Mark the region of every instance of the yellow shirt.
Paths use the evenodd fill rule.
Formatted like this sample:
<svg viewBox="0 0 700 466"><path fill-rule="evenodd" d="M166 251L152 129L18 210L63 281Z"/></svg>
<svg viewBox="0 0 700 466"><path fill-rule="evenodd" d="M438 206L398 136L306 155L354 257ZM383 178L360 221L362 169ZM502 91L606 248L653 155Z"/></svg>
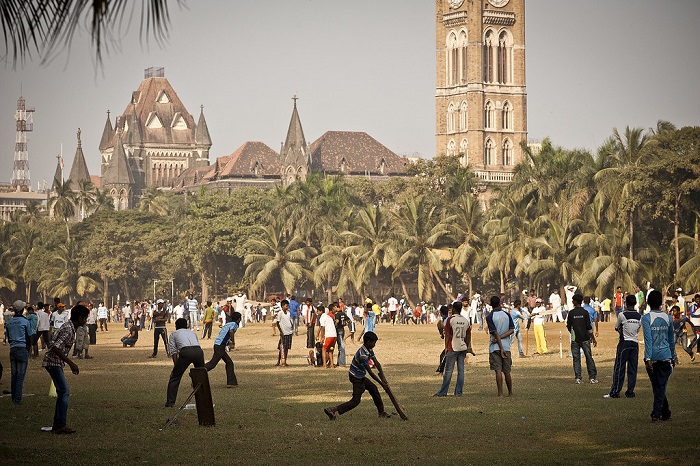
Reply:
<svg viewBox="0 0 700 466"><path fill-rule="evenodd" d="M214 314L214 310L213 306L211 306L206 308L204 312L203 321L204 323L208 323L213 322Z"/></svg>

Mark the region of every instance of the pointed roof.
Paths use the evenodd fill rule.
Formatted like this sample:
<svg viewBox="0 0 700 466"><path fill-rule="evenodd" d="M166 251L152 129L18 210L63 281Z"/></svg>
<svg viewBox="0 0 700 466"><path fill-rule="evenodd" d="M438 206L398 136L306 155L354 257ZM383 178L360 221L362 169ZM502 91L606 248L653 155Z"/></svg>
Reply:
<svg viewBox="0 0 700 466"><path fill-rule="evenodd" d="M78 189L80 182L86 181L90 181L91 179L87 165L83 153L81 141L81 131L78 127L77 138L77 147L70 173L69 178L68 178L72 183L73 190Z"/></svg>
<svg viewBox="0 0 700 466"><path fill-rule="evenodd" d="M210 166L208 171L204 174L203 179L207 181L235 178L249 178L253 177L258 178L279 176L280 169L279 156L274 150L262 142L258 141L248 141L241 146L234 152L228 156L217 158L216 162Z"/></svg>
<svg viewBox="0 0 700 466"><path fill-rule="evenodd" d="M120 184L134 184L134 177L130 167L124 150L121 136L121 132L118 132L116 138L116 143L114 151L105 171L103 176L105 188L107 185Z"/></svg>
<svg viewBox="0 0 700 466"><path fill-rule="evenodd" d="M107 113L107 117L100 142L99 147L100 151L104 150L110 146L110 142L112 139L114 131L111 123L110 116L110 112L108 109Z"/></svg>
<svg viewBox="0 0 700 466"><path fill-rule="evenodd" d="M63 179L62 160L62 156L58 155L60 156L57 156L57 164L55 173L52 182L52 189L56 188L57 186L57 180L58 180L62 183L63 183Z"/></svg>
<svg viewBox="0 0 700 466"><path fill-rule="evenodd" d="M309 148L305 138L296 103L297 99L296 95L293 97L294 103L293 111L288 130L285 142L282 147L281 151L282 163L294 163L292 164L305 163L308 161Z"/></svg>
<svg viewBox="0 0 700 466"><path fill-rule="evenodd" d="M141 142L146 145L177 144L195 144L195 137L196 125L193 117L187 110L168 80L162 75L147 73L138 90L133 92L130 101L116 124L110 141L106 147L113 147L116 140L116 130L126 128L129 135L123 135L123 141L128 142L130 137L132 143ZM138 122L140 133L131 133L134 121Z"/></svg>
<svg viewBox="0 0 700 466"><path fill-rule="evenodd" d="M195 136L195 141L197 145L211 146L212 144L208 128L203 112L203 104L200 107L200 114L196 129Z"/></svg>
<svg viewBox="0 0 700 466"><path fill-rule="evenodd" d="M311 144L312 170L330 173L362 174L383 175L394 175L405 174L406 160L396 154L364 132L328 131Z"/></svg>

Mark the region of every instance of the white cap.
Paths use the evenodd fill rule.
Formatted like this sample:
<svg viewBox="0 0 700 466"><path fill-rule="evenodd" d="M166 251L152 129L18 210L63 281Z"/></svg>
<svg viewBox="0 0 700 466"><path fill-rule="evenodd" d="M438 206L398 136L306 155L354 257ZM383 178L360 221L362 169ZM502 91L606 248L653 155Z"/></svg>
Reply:
<svg viewBox="0 0 700 466"><path fill-rule="evenodd" d="M164 300L162 299L158 299L156 302L156 304L159 304L164 303Z"/></svg>
<svg viewBox="0 0 700 466"><path fill-rule="evenodd" d="M232 297L228 297L227 300L227 302L232 302L233 298Z"/></svg>
<svg viewBox="0 0 700 466"><path fill-rule="evenodd" d="M681 289L680 287L676 289L676 291L681 292L682 292L682 287Z"/></svg>

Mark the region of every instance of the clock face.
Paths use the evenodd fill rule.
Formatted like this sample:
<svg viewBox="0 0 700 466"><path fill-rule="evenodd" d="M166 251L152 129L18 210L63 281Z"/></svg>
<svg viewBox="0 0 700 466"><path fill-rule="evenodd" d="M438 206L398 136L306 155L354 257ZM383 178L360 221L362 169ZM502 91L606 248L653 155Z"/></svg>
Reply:
<svg viewBox="0 0 700 466"><path fill-rule="evenodd" d="M488 0L491 5L495 7L500 8L505 6L508 4L509 0Z"/></svg>
<svg viewBox="0 0 700 466"><path fill-rule="evenodd" d="M449 0L449 4L451 9L456 9L460 7L461 7L464 2L464 0ZM508 0L506 0L507 3Z"/></svg>

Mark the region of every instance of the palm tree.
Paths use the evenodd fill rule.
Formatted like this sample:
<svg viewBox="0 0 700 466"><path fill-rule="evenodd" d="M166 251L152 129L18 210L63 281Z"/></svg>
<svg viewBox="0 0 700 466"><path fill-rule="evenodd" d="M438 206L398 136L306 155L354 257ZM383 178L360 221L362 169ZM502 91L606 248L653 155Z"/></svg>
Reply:
<svg viewBox="0 0 700 466"><path fill-rule="evenodd" d="M15 276L21 278L25 286L25 291L26 301L29 302L31 297L31 289L32 281L28 278L27 271L27 261L39 237L38 231L29 224L18 229L11 235L9 243L9 248L2 254L6 257L6 261Z"/></svg>
<svg viewBox="0 0 700 466"><path fill-rule="evenodd" d="M252 280L251 290L255 292L261 289L265 291L267 283L275 278L279 278L287 293L291 293L296 284L305 278L311 279L313 274L308 270L306 262L309 256L313 253L315 249L306 246L304 240L299 236L292 236L288 239L283 223L272 216L266 225L262 225L257 228L257 234L246 241L245 247L254 252L247 255L244 261L246 267L245 276Z"/></svg>
<svg viewBox="0 0 700 466"><path fill-rule="evenodd" d="M628 256L630 260L634 260L634 216L639 200L636 196L633 176L635 169L642 165L645 159L645 149L650 140L650 134L639 128L631 128L627 126L622 136L616 128L613 129L613 134L600 149L599 157L610 158L611 166L602 169L595 175L594 179L600 186L599 194L610 200L615 212L619 215L625 215L629 231L629 247Z"/></svg>
<svg viewBox="0 0 700 466"><path fill-rule="evenodd" d="M483 223L483 213L476 198L470 193L466 192L459 196L455 202L449 208L454 217L449 224L451 243L457 245L452 251L452 264L457 272L467 276L469 287L469 296L472 296L472 285L471 266L480 252L482 243L481 238Z"/></svg>
<svg viewBox="0 0 700 466"><path fill-rule="evenodd" d="M61 297L68 296L72 303L79 296L84 296L100 289L100 284L91 277L82 273L79 266L79 261L74 241L68 240L66 244L58 246L54 254L48 262L45 277L42 281L41 286L48 290L50 294Z"/></svg>
<svg viewBox="0 0 700 466"><path fill-rule="evenodd" d="M449 261L450 255L448 250L439 246L449 233L448 224L452 218L439 219L435 207L429 207L425 196L407 199L400 207L398 213L393 215L395 224L391 241L390 248L394 250L396 258L393 262L394 274L401 282L404 294L408 298L408 294L401 274L406 271L417 271L418 299L429 301L432 297L434 286L433 279L437 280L446 295L451 295L437 273L442 270L444 262Z"/></svg>
<svg viewBox="0 0 700 466"><path fill-rule="evenodd" d="M142 211L151 212L161 216L165 216L168 215L168 204L167 199L162 192L156 188L149 188L140 199L139 209Z"/></svg>
<svg viewBox="0 0 700 466"><path fill-rule="evenodd" d="M78 208L79 220L83 220L90 214L92 209L95 204L95 192L96 190L91 180L83 180L79 182L78 189L75 193L75 203Z"/></svg>
<svg viewBox="0 0 700 466"><path fill-rule="evenodd" d="M69 47L77 30L87 23L98 64L101 59L103 49L108 49L107 39L111 41L119 35L119 28L123 26L123 18L130 18L132 14L130 3L122 0L94 0L89 2L73 0L5 0L0 3L0 13L3 35L5 39L5 57L12 57L13 62L22 61L34 51L45 61L63 47ZM141 8L141 34L151 35L159 42L166 38L169 21L168 0L147 0Z"/></svg>
<svg viewBox="0 0 700 466"><path fill-rule="evenodd" d="M93 205L94 209L93 213L99 212L105 210L114 210L114 200L109 194L107 190L96 189L94 195L94 203Z"/></svg>
<svg viewBox="0 0 700 466"><path fill-rule="evenodd" d="M56 178L54 184L54 188L49 200L49 209L55 217L63 219L66 225L67 241L70 241L69 219L73 218L75 214L75 207L77 200L76 194L71 188L71 180L64 181Z"/></svg>

